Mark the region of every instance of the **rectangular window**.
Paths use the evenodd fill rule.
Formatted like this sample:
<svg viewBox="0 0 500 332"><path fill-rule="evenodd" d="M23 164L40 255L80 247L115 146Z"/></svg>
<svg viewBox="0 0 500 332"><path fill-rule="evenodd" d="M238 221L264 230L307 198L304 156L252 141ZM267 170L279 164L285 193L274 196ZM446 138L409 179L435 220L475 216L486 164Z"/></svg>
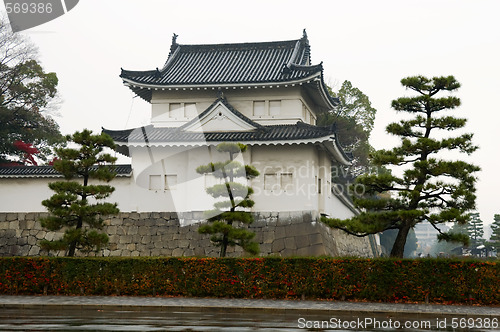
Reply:
<svg viewBox="0 0 500 332"><path fill-rule="evenodd" d="M195 103L185 103L184 108L184 116L187 118L194 118L198 116L196 105Z"/></svg>
<svg viewBox="0 0 500 332"><path fill-rule="evenodd" d="M280 114L281 106L281 101L270 101L269 104L269 111L271 116L277 116Z"/></svg>
<svg viewBox="0 0 500 332"><path fill-rule="evenodd" d="M279 190L279 186L278 177L276 173L272 174L265 174L264 177L264 190Z"/></svg>
<svg viewBox="0 0 500 332"><path fill-rule="evenodd" d="M176 189L177 181L177 175L165 175L165 189L168 190L172 190Z"/></svg>
<svg viewBox="0 0 500 332"><path fill-rule="evenodd" d="M322 179L320 178L318 178L318 194L321 194L322 192Z"/></svg>
<svg viewBox="0 0 500 332"><path fill-rule="evenodd" d="M152 190L163 190L163 187L161 179L161 175L150 175L149 178L149 189Z"/></svg>
<svg viewBox="0 0 500 332"><path fill-rule="evenodd" d="M291 173L281 173L281 188L285 191L292 191L293 189L293 174Z"/></svg>
<svg viewBox="0 0 500 332"><path fill-rule="evenodd" d="M172 103L170 104L169 105L169 112L170 118L173 118L178 119L182 118L184 114L183 113L182 105L179 103Z"/></svg>
<svg viewBox="0 0 500 332"><path fill-rule="evenodd" d="M264 116L265 114L265 102L263 101L254 101L253 110L253 115L256 116Z"/></svg>

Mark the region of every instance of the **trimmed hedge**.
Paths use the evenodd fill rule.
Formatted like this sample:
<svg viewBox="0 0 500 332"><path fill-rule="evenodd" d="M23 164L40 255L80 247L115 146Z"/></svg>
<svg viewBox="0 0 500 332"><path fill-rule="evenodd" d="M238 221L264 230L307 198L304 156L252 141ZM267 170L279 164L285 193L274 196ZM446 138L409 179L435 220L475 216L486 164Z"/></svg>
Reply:
<svg viewBox="0 0 500 332"><path fill-rule="evenodd" d="M293 299L298 298L365 301L457 303L495 305L500 304L500 276L499 265L494 262L466 260L436 259L403 260L391 259L286 258L78 258L9 257L0 259L0 294L27 295L49 294L70 295L125 295L215 297Z"/></svg>

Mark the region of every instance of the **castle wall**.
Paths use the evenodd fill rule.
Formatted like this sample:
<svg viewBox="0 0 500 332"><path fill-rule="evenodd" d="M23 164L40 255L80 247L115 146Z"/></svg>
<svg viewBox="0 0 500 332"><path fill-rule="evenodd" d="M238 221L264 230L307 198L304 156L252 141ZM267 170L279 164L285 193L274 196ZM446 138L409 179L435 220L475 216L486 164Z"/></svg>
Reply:
<svg viewBox="0 0 500 332"><path fill-rule="evenodd" d="M109 236L110 241L107 248L96 254L100 256L199 256L218 257L220 249L210 243L209 236L197 233L199 222L203 219L201 211L179 214L164 212L150 212L148 213L122 213L107 220L104 230ZM333 230L316 220L317 216L308 210L298 212L283 212L277 213L265 212L255 213L255 222L248 227L256 233L255 240L260 243L261 256L275 255L284 257L297 256L351 256L372 257L376 246L369 238L359 238L350 236L339 230ZM39 221L47 213L0 213L0 256L35 256L48 255L38 247L41 239L53 240L62 236L62 232L50 232L43 229ZM240 247L228 248L228 256L243 256ZM62 251L54 254L63 255Z"/></svg>

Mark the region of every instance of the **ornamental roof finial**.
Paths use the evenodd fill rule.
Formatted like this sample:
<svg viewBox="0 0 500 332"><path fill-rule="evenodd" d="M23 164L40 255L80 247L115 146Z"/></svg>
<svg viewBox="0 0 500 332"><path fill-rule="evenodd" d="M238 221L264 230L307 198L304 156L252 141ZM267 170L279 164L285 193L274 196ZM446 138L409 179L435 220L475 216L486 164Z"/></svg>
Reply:
<svg viewBox="0 0 500 332"><path fill-rule="evenodd" d="M178 35L174 33L173 34L172 39L172 43L170 49L171 54L176 49L178 44L177 43L177 39Z"/></svg>

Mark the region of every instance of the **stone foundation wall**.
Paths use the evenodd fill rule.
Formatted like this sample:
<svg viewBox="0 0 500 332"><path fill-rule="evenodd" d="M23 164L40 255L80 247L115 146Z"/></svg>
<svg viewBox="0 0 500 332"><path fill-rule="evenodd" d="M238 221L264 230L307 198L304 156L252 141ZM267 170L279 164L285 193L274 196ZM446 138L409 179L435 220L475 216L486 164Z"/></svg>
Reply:
<svg viewBox="0 0 500 332"><path fill-rule="evenodd" d="M95 255L102 256L201 256L218 257L220 249L212 245L207 235L198 234L197 230L202 219L202 213L193 212L181 214L160 212L148 213L122 213L107 220L104 230L110 237L109 246ZM377 250L376 245L367 238L356 238L338 230L333 230L317 221L317 216L308 211L299 212L255 213L255 222L248 228L256 233L255 240L260 243L261 256L273 255L286 257L295 256L350 256L373 257L373 252ZM39 218L48 215L44 213L0 213L0 256L34 256L47 255L47 252L41 250L38 244L41 239L51 240L62 236L62 232L48 232L41 227ZM227 252L228 256L242 256L243 252L240 247L231 248ZM62 256L63 252L51 252L51 254Z"/></svg>

